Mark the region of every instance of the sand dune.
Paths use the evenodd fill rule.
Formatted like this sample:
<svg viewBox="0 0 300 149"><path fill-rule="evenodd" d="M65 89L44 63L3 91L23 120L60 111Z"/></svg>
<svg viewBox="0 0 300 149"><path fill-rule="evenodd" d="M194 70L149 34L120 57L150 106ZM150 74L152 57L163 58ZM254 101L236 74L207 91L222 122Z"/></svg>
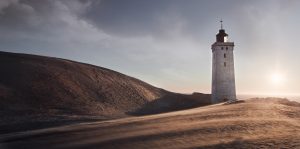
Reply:
<svg viewBox="0 0 300 149"><path fill-rule="evenodd" d="M134 78L112 70L88 64L81 63L63 59L40 56L34 55L0 52L0 134L31 129L43 128L55 125L60 125L73 122L101 120L111 119L136 115L142 115L172 111L197 107L209 104L210 95L198 93L190 95L186 95L174 93L153 86L140 80Z"/></svg>
<svg viewBox="0 0 300 149"><path fill-rule="evenodd" d="M125 118L121 119L98 122L83 123L66 126L20 133L14 133L0 136L1 148L16 148L20 147L29 148L99 148L103 149L114 148L162 148L166 149L181 148L260 148L300 148L300 103L295 102L291 102L285 99L252 99L247 101L227 105L221 104L208 106L187 110L155 115Z"/></svg>
<svg viewBox="0 0 300 149"><path fill-rule="evenodd" d="M27 149L54 148L58 149L71 148L105 148L161 148L165 149L184 148L300 148L300 103L289 101L285 99L254 99L242 101L232 104L225 104L209 105L210 95L198 93L187 95L170 92L150 85L142 81L108 69L91 65L62 59L22 54L0 52L0 149L16 149L23 148Z"/></svg>

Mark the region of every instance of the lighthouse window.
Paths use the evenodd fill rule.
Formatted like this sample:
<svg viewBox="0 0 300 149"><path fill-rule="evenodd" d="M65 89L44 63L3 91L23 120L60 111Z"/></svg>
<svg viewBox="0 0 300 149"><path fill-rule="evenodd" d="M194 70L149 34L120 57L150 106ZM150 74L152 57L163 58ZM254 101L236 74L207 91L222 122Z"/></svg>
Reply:
<svg viewBox="0 0 300 149"><path fill-rule="evenodd" d="M223 47L221 47L221 50L223 50Z"/></svg>
<svg viewBox="0 0 300 149"><path fill-rule="evenodd" d="M226 62L224 62L224 67L226 67Z"/></svg>
<svg viewBox="0 0 300 149"><path fill-rule="evenodd" d="M224 54L224 58L226 58L226 54Z"/></svg>
<svg viewBox="0 0 300 149"><path fill-rule="evenodd" d="M226 50L228 50L228 47L226 47Z"/></svg>

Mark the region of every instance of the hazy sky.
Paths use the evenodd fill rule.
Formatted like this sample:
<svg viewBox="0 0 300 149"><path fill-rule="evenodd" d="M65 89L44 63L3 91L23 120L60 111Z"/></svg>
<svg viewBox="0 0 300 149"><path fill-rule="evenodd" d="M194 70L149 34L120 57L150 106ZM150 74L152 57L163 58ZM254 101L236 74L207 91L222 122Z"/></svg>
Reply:
<svg viewBox="0 0 300 149"><path fill-rule="evenodd" d="M258 93L297 94L300 90L300 51L299 47L300 37L300 1L295 0L175 0L33 0L0 0L0 51L28 53L65 58L93 64L115 70L140 79L153 85L173 91L187 93L195 91L199 92L210 93L211 79L211 45L215 40L215 36L220 26L219 21L221 17L224 21L224 27L229 36L230 40L235 42L235 62L236 84L238 94L243 93Z"/></svg>

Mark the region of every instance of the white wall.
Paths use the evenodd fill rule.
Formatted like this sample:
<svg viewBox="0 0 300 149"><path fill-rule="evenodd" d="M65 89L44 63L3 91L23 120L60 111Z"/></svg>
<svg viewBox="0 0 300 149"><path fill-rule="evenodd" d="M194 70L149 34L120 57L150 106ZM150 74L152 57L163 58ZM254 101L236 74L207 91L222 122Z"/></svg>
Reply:
<svg viewBox="0 0 300 149"><path fill-rule="evenodd" d="M212 69L212 102L215 103L222 102L225 98L229 100L235 100L236 98L235 82L234 67L234 56L233 51L234 43L232 42L227 42L223 43L221 42L217 42L212 45L213 58ZM224 57L224 54L226 54L226 57ZM224 66L224 63L226 63L226 66Z"/></svg>

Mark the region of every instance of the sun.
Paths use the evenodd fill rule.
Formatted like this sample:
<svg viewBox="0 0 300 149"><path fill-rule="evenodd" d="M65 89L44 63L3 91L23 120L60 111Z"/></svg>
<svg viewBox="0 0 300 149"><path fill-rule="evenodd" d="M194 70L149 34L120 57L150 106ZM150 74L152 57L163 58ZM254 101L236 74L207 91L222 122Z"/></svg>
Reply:
<svg viewBox="0 0 300 149"><path fill-rule="evenodd" d="M271 83L275 85L278 85L283 84L285 79L283 75L279 73L274 73L272 74L271 75Z"/></svg>

